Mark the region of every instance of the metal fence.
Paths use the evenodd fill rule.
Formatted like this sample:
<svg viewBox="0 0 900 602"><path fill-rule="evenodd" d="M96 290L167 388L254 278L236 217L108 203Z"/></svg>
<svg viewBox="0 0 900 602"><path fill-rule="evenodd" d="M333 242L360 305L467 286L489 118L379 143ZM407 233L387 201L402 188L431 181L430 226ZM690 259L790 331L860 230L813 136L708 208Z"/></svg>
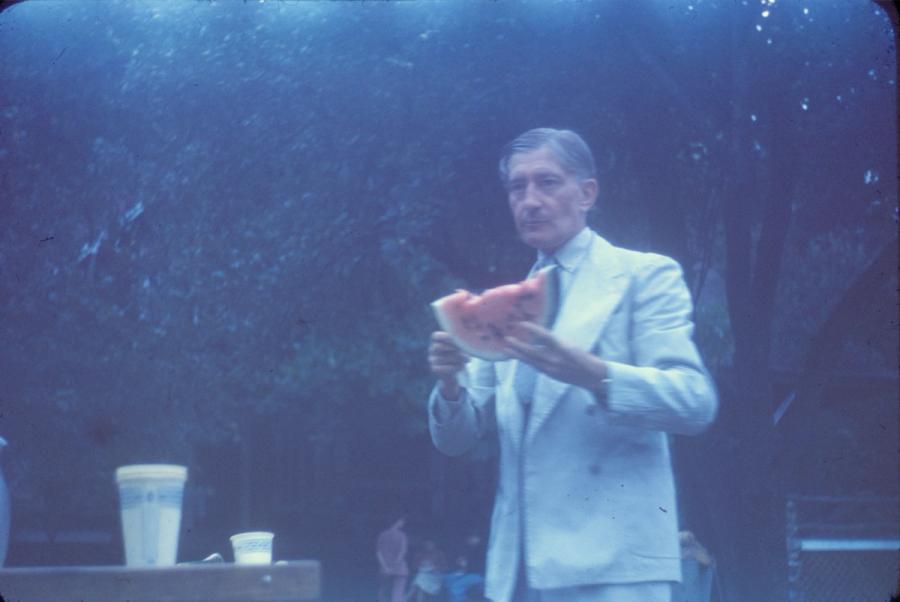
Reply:
<svg viewBox="0 0 900 602"><path fill-rule="evenodd" d="M796 602L887 602L897 593L900 564L900 498L867 497L789 496L787 504L787 537L789 580L789 601Z"/></svg>

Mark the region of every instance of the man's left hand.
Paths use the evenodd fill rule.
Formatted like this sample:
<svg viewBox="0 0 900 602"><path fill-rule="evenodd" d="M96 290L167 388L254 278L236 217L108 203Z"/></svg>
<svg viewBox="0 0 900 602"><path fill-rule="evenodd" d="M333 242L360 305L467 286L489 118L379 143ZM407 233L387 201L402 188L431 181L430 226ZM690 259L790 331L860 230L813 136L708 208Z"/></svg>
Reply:
<svg viewBox="0 0 900 602"><path fill-rule="evenodd" d="M531 337L531 343L526 343L518 338L510 336L506 337L507 350L512 357L529 364L542 373L554 379L587 389L593 392L602 391L603 381L607 377L606 365L601 359L581 349L571 346L556 338L549 330L531 322L521 322L520 327Z"/></svg>

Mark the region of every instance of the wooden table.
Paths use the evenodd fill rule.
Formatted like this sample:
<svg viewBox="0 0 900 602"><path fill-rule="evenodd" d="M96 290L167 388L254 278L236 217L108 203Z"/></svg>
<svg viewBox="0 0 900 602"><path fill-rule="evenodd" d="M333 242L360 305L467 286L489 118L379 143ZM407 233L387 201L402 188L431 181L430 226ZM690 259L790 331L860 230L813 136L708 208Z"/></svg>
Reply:
<svg viewBox="0 0 900 602"><path fill-rule="evenodd" d="M128 568L124 566L11 568L0 570L0 596L3 602L297 602L318 600L320 595L320 565L318 561L302 560L263 566L237 565L225 563L194 564L160 568Z"/></svg>

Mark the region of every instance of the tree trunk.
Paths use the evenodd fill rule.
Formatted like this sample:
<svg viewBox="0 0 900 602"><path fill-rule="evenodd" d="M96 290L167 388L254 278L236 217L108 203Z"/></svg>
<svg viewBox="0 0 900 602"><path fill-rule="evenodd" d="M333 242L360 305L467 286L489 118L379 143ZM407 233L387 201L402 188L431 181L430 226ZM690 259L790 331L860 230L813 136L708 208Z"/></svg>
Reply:
<svg viewBox="0 0 900 602"><path fill-rule="evenodd" d="M240 527L242 531L246 531L250 528L252 491L253 484L252 473L252 444L250 430L245 430L241 435L239 444L240 446L240 478L239 517Z"/></svg>

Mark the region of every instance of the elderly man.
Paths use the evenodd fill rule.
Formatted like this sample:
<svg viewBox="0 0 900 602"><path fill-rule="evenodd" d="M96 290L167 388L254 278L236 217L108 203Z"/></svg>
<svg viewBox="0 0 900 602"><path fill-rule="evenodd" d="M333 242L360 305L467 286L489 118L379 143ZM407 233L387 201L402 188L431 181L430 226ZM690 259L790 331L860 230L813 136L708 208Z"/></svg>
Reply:
<svg viewBox="0 0 900 602"><path fill-rule="evenodd" d="M506 338L511 360L492 363L466 357L446 332L433 332L428 354L430 369L439 380L429 400L429 426L436 448L452 456L466 452L485 432L496 430L500 445L499 474L488 553L486 595L495 602L669 602L671 583L681 578L675 493L667 433L694 434L712 422L718 406L715 391L692 339L692 302L678 263L666 257L616 248L586 226L586 216L599 194L594 162L588 145L573 131L541 128L526 132L504 148L499 170L520 239L538 251L534 269L553 263L559 267L561 303L551 331L525 322L533 337L529 342Z"/></svg>

